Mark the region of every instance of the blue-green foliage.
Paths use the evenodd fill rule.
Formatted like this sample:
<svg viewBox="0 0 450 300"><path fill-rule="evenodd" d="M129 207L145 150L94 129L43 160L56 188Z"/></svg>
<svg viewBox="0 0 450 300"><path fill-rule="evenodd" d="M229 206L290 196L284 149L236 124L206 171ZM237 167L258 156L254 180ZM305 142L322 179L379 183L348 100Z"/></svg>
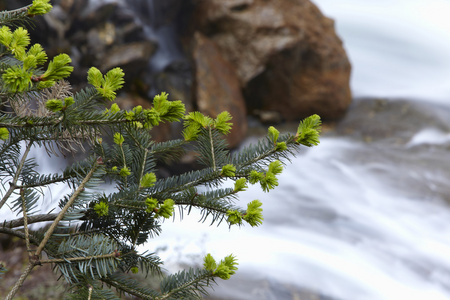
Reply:
<svg viewBox="0 0 450 300"><path fill-rule="evenodd" d="M26 24L29 17L47 12L52 8L48 0L34 0L33 4L13 12L0 12L0 92L5 106L12 108L10 113L0 113L0 180L5 188L0 191L0 209L9 206L19 219L0 224L0 231L23 238L32 244L30 256L38 263L52 263L69 285L67 299L118 299L123 292L145 299L199 299L218 278L226 280L237 271L237 259L232 254L217 262L209 254L205 257L203 268L187 270L163 277L159 289L151 288L133 279L133 273L162 277L161 261L155 253L141 253L140 246L158 237L162 230L161 221L185 215L196 209L201 213L200 223L259 226L264 221L262 203L255 199L245 205L239 204L239 193L247 189L249 184L258 184L265 193L278 186L278 175L282 172L284 163L303 145L307 147L319 144L320 118L314 115L300 122L296 135L280 133L274 126L269 128L266 138L233 154L229 150L225 137L232 128L231 115L224 111L214 118L198 112L187 112L181 100L170 100L167 92L156 95L148 109L138 105L130 110L121 109L119 103L114 103L117 91L125 84L123 71L117 67L103 74L96 68L88 69L87 80L90 86L75 93L65 80L73 70L70 57L65 54L57 55L47 63L48 57L41 45L31 43L28 31L21 26L11 27L11 23L18 25ZM50 156L73 155L87 148L85 157L75 156L74 162L55 174L42 174L37 171L40 160L27 157L34 148L44 148ZM164 177L158 168L163 163L176 162L187 150L194 152L199 169L176 175ZM162 123L183 122L182 138L157 143L152 137L152 129ZM65 184L68 188L63 195L53 195L59 199L59 208L51 213L41 203L53 184ZM32 231L29 224L52 221L51 226ZM234 187L225 187L225 181L231 181ZM48 260L43 260L42 251L47 254ZM0 263L0 275L6 271Z"/></svg>

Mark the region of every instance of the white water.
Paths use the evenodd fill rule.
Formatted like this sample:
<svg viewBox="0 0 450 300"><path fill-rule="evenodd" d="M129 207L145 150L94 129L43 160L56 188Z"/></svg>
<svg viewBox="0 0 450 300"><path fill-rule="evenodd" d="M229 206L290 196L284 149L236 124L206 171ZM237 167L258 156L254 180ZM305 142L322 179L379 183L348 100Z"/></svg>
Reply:
<svg viewBox="0 0 450 300"><path fill-rule="evenodd" d="M146 245L151 250L167 246L161 255L168 260L168 269L176 269L175 263L196 261L201 264L201 257L210 251L217 259L234 252L240 263L239 271L229 282L221 281L215 291L228 299L294 299L298 287L343 300L450 300L450 210L443 202L449 200L450 176L446 176L445 169L450 169L449 132L424 126L405 145L368 144L345 137L323 137L320 146L303 152L281 175L279 187L267 195L255 187L243 194L242 205L254 199L261 199L264 204L265 223L259 228L242 227L229 230L226 226L212 227L197 223L198 216L187 217L182 223L165 222L161 237ZM450 30L446 15L450 12L450 1L429 0L359 1L315 0L326 14L336 18L336 24L353 64L352 88L356 96L400 97L445 103L450 99Z"/></svg>
<svg viewBox="0 0 450 300"><path fill-rule="evenodd" d="M450 132L424 125L405 145L369 144L345 137L323 137L320 145L295 158L282 175L277 189L268 194L252 189L242 196L243 203L259 198L264 204L265 223L259 228L228 229L225 225L218 228L196 223L198 218L187 218L181 223L165 222L159 245L169 245L161 255L174 263L180 261L191 262L209 252L218 258L233 252L240 260L240 272L228 282L220 281L216 295L230 299L301 299L295 291L300 287L334 299L351 300L442 300L450 300L450 210L444 202L450 200L450 178L447 171L450 167ZM397 97L446 104L450 103L450 1L438 0L357 1L314 0L326 15L335 18L338 33L342 38L353 65L351 84L355 96Z"/></svg>
<svg viewBox="0 0 450 300"><path fill-rule="evenodd" d="M352 74L351 85L355 96L404 97L411 99L423 99L449 103L450 97L450 22L448 16L450 12L450 0L339 0L312 0L322 11L326 15L335 19L337 32L341 36L352 63Z"/></svg>

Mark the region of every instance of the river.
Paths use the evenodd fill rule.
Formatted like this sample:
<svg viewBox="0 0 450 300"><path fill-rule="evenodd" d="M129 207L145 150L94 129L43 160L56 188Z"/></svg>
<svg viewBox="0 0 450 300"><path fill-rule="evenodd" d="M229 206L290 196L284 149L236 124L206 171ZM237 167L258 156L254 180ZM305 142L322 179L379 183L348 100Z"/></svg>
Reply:
<svg viewBox="0 0 450 300"><path fill-rule="evenodd" d="M349 55L353 69L351 85L355 99L346 117L333 128L324 133L319 146L302 150L280 176L278 188L266 194L255 186L241 195L242 206L254 199L262 200L265 220L261 227L228 228L224 223L218 227L198 222L199 215L186 216L182 222L165 221L161 235L144 247L159 253L171 272L186 265L201 264L203 255L210 252L218 259L233 252L239 259L239 271L228 281L218 280L219 284L211 294L214 299L245 300L404 300L450 300L450 148L450 0L313 0L326 15L335 19L337 30Z"/></svg>
<svg viewBox="0 0 450 300"><path fill-rule="evenodd" d="M355 99L346 117L332 130L325 133L318 147L301 151L280 177L280 185L267 195L254 187L241 196L242 204L258 198L264 203L265 224L257 228L246 227L229 229L225 226L215 227L197 223L198 216L189 216L181 223L166 222L158 244L154 246L168 262L167 268L175 271L180 264L201 263L201 256L209 252L218 257L233 253L240 259L240 271L228 281L220 281L212 296L216 299L264 299L417 300L450 300L450 141L450 22L448 18L450 1L438 0L356 1L314 0L325 14L335 19L337 30L349 55L353 68L351 84Z"/></svg>

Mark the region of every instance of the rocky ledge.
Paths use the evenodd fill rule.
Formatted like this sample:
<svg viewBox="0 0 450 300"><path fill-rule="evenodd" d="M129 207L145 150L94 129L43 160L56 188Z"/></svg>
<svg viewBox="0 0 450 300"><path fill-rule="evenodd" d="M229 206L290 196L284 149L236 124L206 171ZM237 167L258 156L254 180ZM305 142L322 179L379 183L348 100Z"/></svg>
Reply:
<svg viewBox="0 0 450 300"><path fill-rule="evenodd" d="M132 106L134 102L148 104L153 95L163 91L168 92L173 99L181 99L189 110L196 109L213 116L226 109L232 114L235 126L228 140L233 148L245 137L247 130L247 115L251 114L267 122L297 121L313 113L321 115L324 120L336 120L342 117L351 101L349 82L351 67L341 41L335 32L333 20L326 18L310 0L279 0L275 1L255 0L168 0L164 1L116 0L53 0L53 11L43 17L36 19L37 23L32 32L32 41L41 43L51 56L64 51L71 56L75 71L69 80L80 89L86 81L86 72L92 65L104 70L121 66L126 74L126 87L120 98ZM28 4L28 0L6 0L0 9L11 9ZM157 139L174 136L178 130L166 128L154 133Z"/></svg>

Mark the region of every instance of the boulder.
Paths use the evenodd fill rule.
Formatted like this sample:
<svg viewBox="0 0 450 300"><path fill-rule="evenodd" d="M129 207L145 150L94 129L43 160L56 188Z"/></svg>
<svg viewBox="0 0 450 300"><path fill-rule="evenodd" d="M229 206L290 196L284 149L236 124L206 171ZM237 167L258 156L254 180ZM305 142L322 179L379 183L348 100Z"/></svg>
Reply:
<svg viewBox="0 0 450 300"><path fill-rule="evenodd" d="M137 42L122 44L115 46L108 51L102 58L100 65L103 72L105 72L115 67L119 67L123 68L125 72L128 76L137 74L141 71L147 70L148 66L148 62L156 47L155 43L148 41L144 41L140 42Z"/></svg>
<svg viewBox="0 0 450 300"><path fill-rule="evenodd" d="M217 44L224 59L234 67L241 86L244 90L247 106L251 109L278 111L285 120L295 120L313 113L319 114L325 119L336 119L342 116L351 101L349 82L351 67L341 41L336 34L333 21L323 15L315 5L308 0L276 0L272 1L260 0L199 0L193 17L194 29L200 31Z"/></svg>
<svg viewBox="0 0 450 300"><path fill-rule="evenodd" d="M247 131L246 108L245 101L242 94L238 76L234 67L229 61L223 58L221 51L215 42L200 33L196 33L194 37L194 45L193 56L196 67L196 98L198 110L203 113L212 117L216 117L220 113L227 110L233 117L232 121L234 125L230 133L227 138L230 147L235 147L242 141L245 136Z"/></svg>

